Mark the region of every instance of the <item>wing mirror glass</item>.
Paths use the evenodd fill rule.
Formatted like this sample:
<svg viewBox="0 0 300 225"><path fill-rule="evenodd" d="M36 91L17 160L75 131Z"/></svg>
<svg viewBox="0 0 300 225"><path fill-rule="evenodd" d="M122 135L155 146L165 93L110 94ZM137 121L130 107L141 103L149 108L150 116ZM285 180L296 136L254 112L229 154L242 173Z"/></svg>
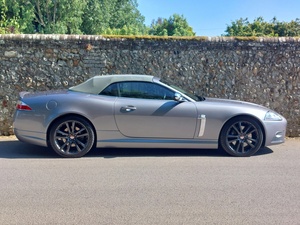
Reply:
<svg viewBox="0 0 300 225"><path fill-rule="evenodd" d="M185 100L180 93L175 93L174 98L174 100L180 102L184 102Z"/></svg>

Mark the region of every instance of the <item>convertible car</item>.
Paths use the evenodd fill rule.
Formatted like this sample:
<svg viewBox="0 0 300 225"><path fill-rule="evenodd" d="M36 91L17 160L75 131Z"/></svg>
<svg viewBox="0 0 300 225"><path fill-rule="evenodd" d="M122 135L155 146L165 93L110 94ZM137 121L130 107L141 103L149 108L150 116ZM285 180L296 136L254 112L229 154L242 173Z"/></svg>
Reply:
<svg viewBox="0 0 300 225"><path fill-rule="evenodd" d="M116 147L129 148L179 148L183 149L196 148L212 149L221 148L233 156L251 156L264 146L284 143L287 122L285 118L272 110L256 104L239 101L224 99L206 98L189 93L167 82L162 81L157 77L145 75L108 75L104 76L96 76L78 85L65 90L32 93L26 92L21 92L19 101L15 112L13 125L15 134L20 141L42 146L49 146L62 157L81 157L90 151L93 147L102 148Z"/></svg>

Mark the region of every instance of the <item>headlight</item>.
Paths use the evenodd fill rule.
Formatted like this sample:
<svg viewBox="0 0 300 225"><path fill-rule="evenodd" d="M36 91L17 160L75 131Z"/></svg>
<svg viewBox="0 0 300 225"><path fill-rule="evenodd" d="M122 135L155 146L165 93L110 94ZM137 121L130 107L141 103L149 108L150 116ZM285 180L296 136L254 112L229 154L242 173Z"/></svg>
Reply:
<svg viewBox="0 0 300 225"><path fill-rule="evenodd" d="M274 112L270 111L268 111L265 116L264 120L269 121L281 121L282 119L282 117L278 114Z"/></svg>

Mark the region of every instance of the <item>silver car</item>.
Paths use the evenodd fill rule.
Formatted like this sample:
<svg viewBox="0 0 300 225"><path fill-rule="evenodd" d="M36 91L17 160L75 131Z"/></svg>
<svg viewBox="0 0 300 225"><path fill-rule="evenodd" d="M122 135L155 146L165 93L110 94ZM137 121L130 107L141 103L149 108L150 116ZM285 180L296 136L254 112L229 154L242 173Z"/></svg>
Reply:
<svg viewBox="0 0 300 225"><path fill-rule="evenodd" d="M262 106L247 102L222 99L207 98L196 96L166 82L161 81L156 77L144 75L108 75L104 76L96 76L82 83L67 90L51 91L35 93L21 92L20 97L14 117L14 133L20 141L42 146L49 146L62 157L81 157L90 151L93 147L102 148L112 147L141 148L179 148L183 149L196 148L212 149L221 148L231 155L236 156L250 156L254 154L262 147L277 144L284 143L287 122L285 118L277 113Z"/></svg>

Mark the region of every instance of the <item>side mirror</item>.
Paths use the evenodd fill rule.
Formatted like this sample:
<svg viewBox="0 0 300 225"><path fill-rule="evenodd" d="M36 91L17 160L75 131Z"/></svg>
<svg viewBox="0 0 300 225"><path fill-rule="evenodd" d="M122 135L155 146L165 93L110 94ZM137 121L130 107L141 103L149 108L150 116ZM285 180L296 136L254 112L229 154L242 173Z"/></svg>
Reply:
<svg viewBox="0 0 300 225"><path fill-rule="evenodd" d="M185 100L182 96L181 94L177 93L175 93L174 98L174 100L180 102L184 102Z"/></svg>

